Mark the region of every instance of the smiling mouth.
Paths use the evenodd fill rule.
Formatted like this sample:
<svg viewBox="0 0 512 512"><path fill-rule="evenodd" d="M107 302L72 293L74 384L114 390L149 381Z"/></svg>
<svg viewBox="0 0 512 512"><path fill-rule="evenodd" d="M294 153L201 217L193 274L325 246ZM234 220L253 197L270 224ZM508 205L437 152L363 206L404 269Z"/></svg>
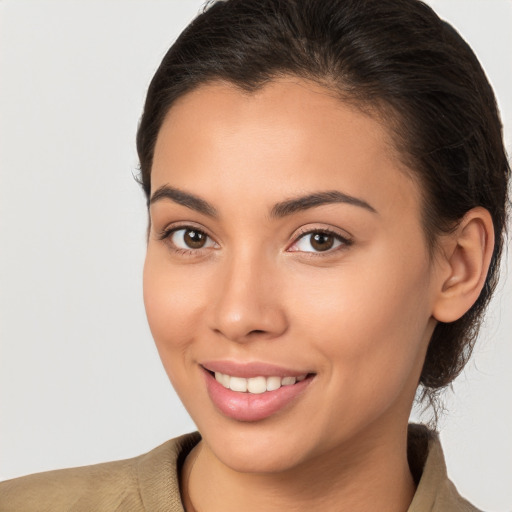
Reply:
<svg viewBox="0 0 512 512"><path fill-rule="evenodd" d="M262 363L236 364L225 361L220 361L201 364L208 394L214 406L225 416L236 421L249 422L260 421L270 417L295 403L309 388L317 373L299 373L289 369Z"/></svg>
<svg viewBox="0 0 512 512"><path fill-rule="evenodd" d="M284 386L291 386L308 378L312 374L305 374L297 376L287 376L283 377L277 376L259 376L247 378L232 376L219 372L208 372L216 378L214 379L225 388L237 392L255 394L261 394L270 391L275 391Z"/></svg>

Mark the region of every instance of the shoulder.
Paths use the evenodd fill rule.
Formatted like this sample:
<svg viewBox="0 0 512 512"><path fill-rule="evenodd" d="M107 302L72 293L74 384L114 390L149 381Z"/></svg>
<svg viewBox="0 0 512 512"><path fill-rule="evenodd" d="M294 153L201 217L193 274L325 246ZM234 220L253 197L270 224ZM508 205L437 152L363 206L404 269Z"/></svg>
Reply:
<svg viewBox="0 0 512 512"><path fill-rule="evenodd" d="M417 482L417 491L407 512L481 512L459 494L454 484L449 480L442 448L437 434L420 425L410 425L408 439L408 454L411 471Z"/></svg>
<svg viewBox="0 0 512 512"><path fill-rule="evenodd" d="M163 510L163 504L175 504L174 510L181 512L181 500L179 495L178 468L182 460L199 439L198 434L189 434L166 442L148 453L134 458L82 467L52 471L27 476L0 483L0 511L5 512L26 512L39 511L63 512L70 510L78 512L95 512Z"/></svg>
<svg viewBox="0 0 512 512"><path fill-rule="evenodd" d="M84 467L52 471L31 475L0 483L0 511L15 511L50 510L61 511L74 509L83 510L114 510L120 507L122 500L133 503L132 509L137 510L135 504L140 501L137 490L136 459L113 462Z"/></svg>

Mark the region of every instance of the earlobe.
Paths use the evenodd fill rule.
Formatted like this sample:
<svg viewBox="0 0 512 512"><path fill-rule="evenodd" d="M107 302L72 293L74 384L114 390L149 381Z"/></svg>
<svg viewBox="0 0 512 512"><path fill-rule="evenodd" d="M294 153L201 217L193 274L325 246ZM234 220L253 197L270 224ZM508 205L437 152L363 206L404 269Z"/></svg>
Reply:
<svg viewBox="0 0 512 512"><path fill-rule="evenodd" d="M455 231L446 237L443 257L447 264L440 278L440 285L434 306L433 315L436 320L446 323L456 321L466 313L476 301L485 283L494 247L494 232L492 219L490 213L481 206L468 211Z"/></svg>

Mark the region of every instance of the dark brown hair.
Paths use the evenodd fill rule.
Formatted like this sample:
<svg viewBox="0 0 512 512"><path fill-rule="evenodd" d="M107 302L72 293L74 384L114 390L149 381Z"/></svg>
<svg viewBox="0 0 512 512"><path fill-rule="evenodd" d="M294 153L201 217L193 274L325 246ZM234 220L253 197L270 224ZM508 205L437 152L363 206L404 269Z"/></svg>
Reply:
<svg viewBox="0 0 512 512"><path fill-rule="evenodd" d="M396 147L423 191L423 222L429 246L433 248L440 233L450 232L470 209L481 205L489 211L493 219L496 241L491 264L485 285L476 303L463 317L452 323L438 323L429 346L421 377L425 397L431 400L460 373L472 351L484 311L496 285L506 220L507 190L510 169L503 145L501 124L493 92L475 55L458 33L422 2L415 0L229 0L209 3L204 10L184 31L166 54L150 85L137 136L141 184L149 200L152 159L157 136L167 112L179 97L210 81L222 80L250 92L281 76L291 75L315 81L335 92L343 99L375 112L394 131Z"/></svg>

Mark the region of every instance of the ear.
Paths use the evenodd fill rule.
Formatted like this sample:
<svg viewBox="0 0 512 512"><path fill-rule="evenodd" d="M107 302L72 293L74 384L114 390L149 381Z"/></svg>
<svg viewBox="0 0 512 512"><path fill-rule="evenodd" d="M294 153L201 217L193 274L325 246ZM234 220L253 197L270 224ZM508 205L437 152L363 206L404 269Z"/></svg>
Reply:
<svg viewBox="0 0 512 512"><path fill-rule="evenodd" d="M492 219L490 213L481 206L468 211L455 231L443 238L440 258L444 259L440 276L440 282L433 310L433 315L436 320L447 323L456 321L468 311L478 298L485 282L494 248L494 232Z"/></svg>

